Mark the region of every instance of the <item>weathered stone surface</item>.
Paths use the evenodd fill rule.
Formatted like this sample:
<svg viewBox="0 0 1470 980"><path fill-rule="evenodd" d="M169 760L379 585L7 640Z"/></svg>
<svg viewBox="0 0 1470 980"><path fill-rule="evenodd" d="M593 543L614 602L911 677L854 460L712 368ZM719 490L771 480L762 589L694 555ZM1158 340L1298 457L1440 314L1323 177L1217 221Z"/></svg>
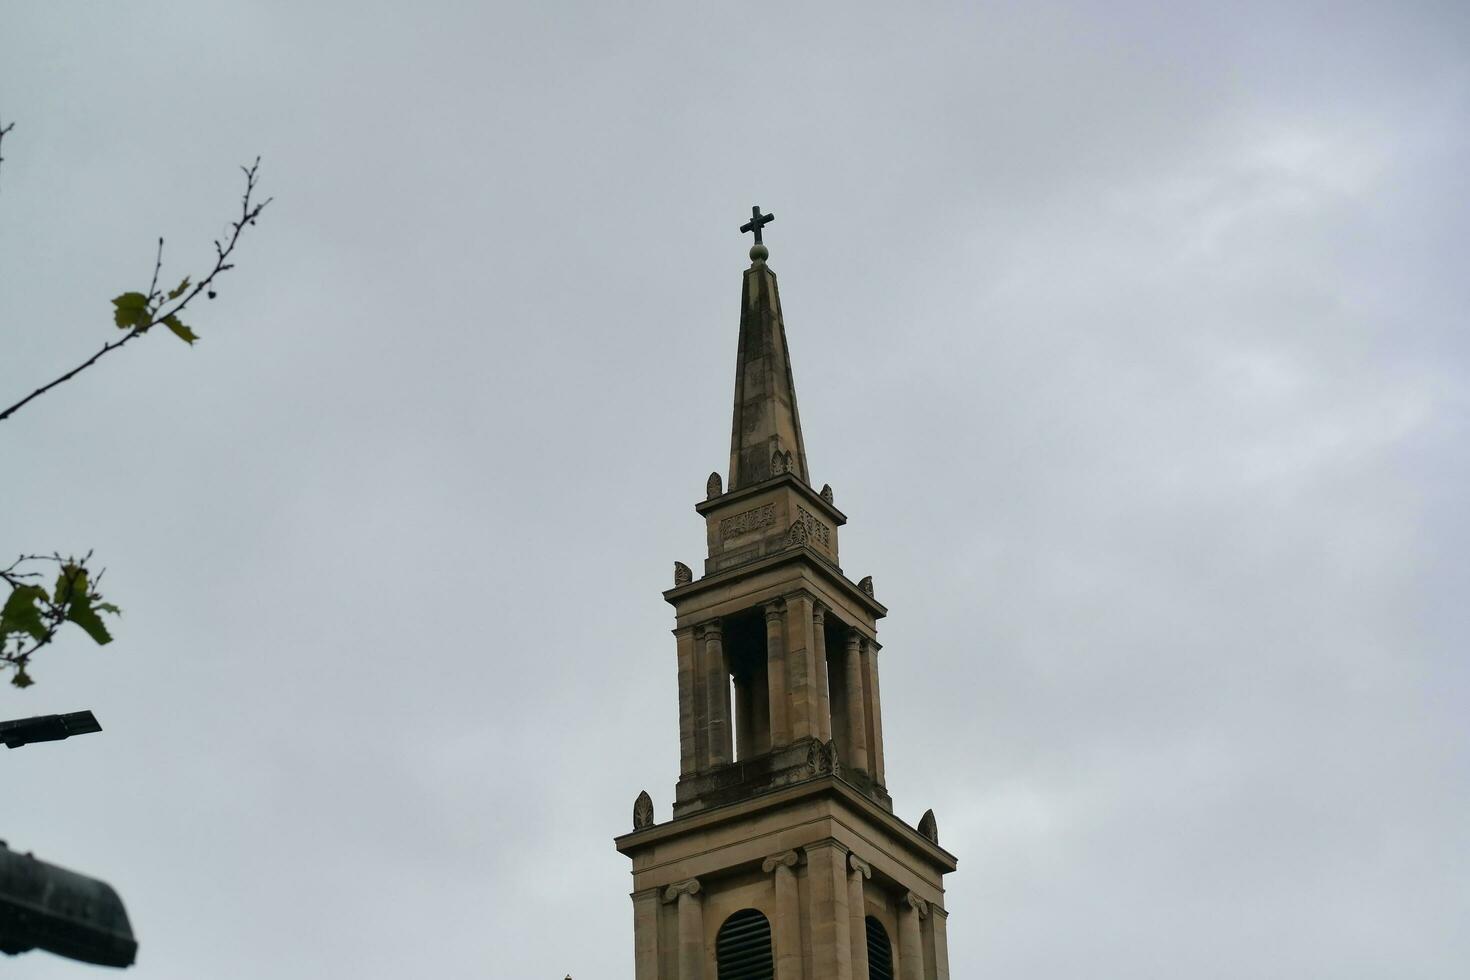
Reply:
<svg viewBox="0 0 1470 980"><path fill-rule="evenodd" d="M918 831L937 845L938 839L937 823L932 809L927 809L921 818L917 826Z"/></svg>
<svg viewBox="0 0 1470 980"><path fill-rule="evenodd" d="M716 939L729 916L744 913L731 936L747 944L753 908L771 924L772 962L777 980L867 980L867 915L882 926L891 944L894 970L906 980L948 980L942 877L955 869L955 859L939 846L932 811L914 829L894 816L884 780L877 623L888 612L874 597L871 575L854 584L838 565L838 531L847 517L834 507L831 487L811 488L774 273L760 260L744 276L728 490L714 472L696 509L706 522L708 552L702 577L676 562L674 588L663 594L674 607L678 674L680 765L671 821L656 825L646 792L635 803L634 831L617 839L617 847L633 861L636 980L717 980Z"/></svg>
<svg viewBox="0 0 1470 980"><path fill-rule="evenodd" d="M735 491L789 471L803 482L808 482L806 457L775 273L764 263L755 263L744 273L732 429L729 489Z"/></svg>

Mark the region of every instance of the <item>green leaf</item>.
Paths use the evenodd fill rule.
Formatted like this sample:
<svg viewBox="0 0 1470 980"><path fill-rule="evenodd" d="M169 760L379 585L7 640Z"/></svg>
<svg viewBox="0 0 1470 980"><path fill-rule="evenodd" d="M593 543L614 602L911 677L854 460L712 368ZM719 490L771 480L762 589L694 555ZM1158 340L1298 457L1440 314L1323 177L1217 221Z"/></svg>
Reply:
<svg viewBox="0 0 1470 980"><path fill-rule="evenodd" d="M4 606L0 611L0 637L18 633L25 633L37 640L45 639L47 632L38 603L47 603L48 597L45 590L39 586L27 584L14 587Z"/></svg>
<svg viewBox="0 0 1470 980"><path fill-rule="evenodd" d="M166 296L169 301L176 299L186 291L190 283L190 279L187 275L175 289L171 290Z"/></svg>
<svg viewBox="0 0 1470 980"><path fill-rule="evenodd" d="M32 685L33 681L23 667L17 667L15 674L12 676L11 683L15 686L23 689Z"/></svg>
<svg viewBox="0 0 1470 980"><path fill-rule="evenodd" d="M63 565L54 590L54 601L57 606L65 605L76 597L85 598L88 592L88 577L85 568L72 563L68 563Z"/></svg>
<svg viewBox="0 0 1470 980"><path fill-rule="evenodd" d="M78 598L68 608L66 618L77 625L97 643L101 645L111 642L112 638L98 614L88 601Z"/></svg>
<svg viewBox="0 0 1470 980"><path fill-rule="evenodd" d="M147 326L152 318L148 302L148 297L138 292L127 292L113 299L115 324L121 329L134 329Z"/></svg>
<svg viewBox="0 0 1470 980"><path fill-rule="evenodd" d="M113 603L107 602L98 602L93 605L94 609L116 615L121 615L121 609Z"/></svg>
<svg viewBox="0 0 1470 980"><path fill-rule="evenodd" d="M192 329L183 323L172 313L163 318L162 322L177 336L191 345L197 340L197 336Z"/></svg>

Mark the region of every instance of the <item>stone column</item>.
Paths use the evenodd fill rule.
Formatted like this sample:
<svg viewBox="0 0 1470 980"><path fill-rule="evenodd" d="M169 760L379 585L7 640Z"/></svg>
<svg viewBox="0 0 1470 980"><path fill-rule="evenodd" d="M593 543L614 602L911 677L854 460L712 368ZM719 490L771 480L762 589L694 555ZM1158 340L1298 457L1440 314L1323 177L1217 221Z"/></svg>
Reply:
<svg viewBox="0 0 1470 980"><path fill-rule="evenodd" d="M791 742L787 708L788 696L784 639L785 603L778 601L765 605L767 649L767 661L769 716L772 749L783 746Z"/></svg>
<svg viewBox="0 0 1470 980"><path fill-rule="evenodd" d="M658 980L658 939L657 930L659 889L653 888L632 894L634 908L635 980Z"/></svg>
<svg viewBox="0 0 1470 980"><path fill-rule="evenodd" d="M754 735L753 753L757 755L771 751L771 733L769 717L769 686L766 670L766 665L762 663L752 675L751 682L751 700Z"/></svg>
<svg viewBox="0 0 1470 980"><path fill-rule="evenodd" d="M883 742L879 685L878 655L881 645L875 640L867 640L863 647L864 683L868 721L868 731L867 744L871 775L881 785L885 785L883 754Z"/></svg>
<svg viewBox="0 0 1470 980"><path fill-rule="evenodd" d="M825 620L826 608L819 603L813 603L813 652L816 670L817 702L817 736L824 744L832 739L832 732L828 669L825 638Z"/></svg>
<svg viewBox="0 0 1470 980"><path fill-rule="evenodd" d="M800 914L797 883L793 869L800 859L796 851L787 851L767 858L762 865L762 871L774 874L773 883L775 895L775 918L772 924L773 934L775 976L776 980L801 980L802 952L799 932Z"/></svg>
<svg viewBox="0 0 1470 980"><path fill-rule="evenodd" d="M678 980L703 980L703 969L705 957L702 906L699 879L691 879L666 887L662 898L665 903L677 902L678 926Z"/></svg>
<svg viewBox="0 0 1470 980"><path fill-rule="evenodd" d="M851 951L852 973L855 980L868 980L869 974L866 933L866 919L863 880L871 878L871 867L851 852L848 857L848 877L849 935Z"/></svg>
<svg viewBox="0 0 1470 980"><path fill-rule="evenodd" d="M675 631L677 650L680 744L680 775L690 775L698 769L696 727L697 708L695 679L696 675L695 632L691 627Z"/></svg>
<svg viewBox="0 0 1470 980"><path fill-rule="evenodd" d="M829 839L805 847L807 867L808 922L810 926L810 943L814 976L823 980L853 980L849 920L848 895L849 889L846 872L847 850L834 840Z"/></svg>
<svg viewBox="0 0 1470 980"><path fill-rule="evenodd" d="M905 893L899 904L900 980L925 980L922 950L920 919L927 913L927 902L911 893Z"/></svg>
<svg viewBox="0 0 1470 980"><path fill-rule="evenodd" d="M790 715L788 719L788 727L792 741L816 737L818 732L812 608L814 598L807 592L796 592L786 597L787 618L786 659L788 673L787 686L790 693Z"/></svg>
<svg viewBox="0 0 1470 980"><path fill-rule="evenodd" d="M721 624L716 620L705 624L703 635L705 647L705 686L707 701L709 765L713 767L731 762L729 714L729 677L724 658Z"/></svg>
<svg viewBox="0 0 1470 980"><path fill-rule="evenodd" d="M868 770L868 760L866 741L866 730L865 693L863 681L863 666L861 652L862 636L856 629L850 628L847 635L845 658L845 674L846 702L848 713L847 728L850 744L846 746L847 756L843 763L857 769Z"/></svg>
<svg viewBox="0 0 1470 980"><path fill-rule="evenodd" d="M933 903L929 907L930 937L930 952L933 969L931 975L934 980L950 980L947 946L947 911Z"/></svg>

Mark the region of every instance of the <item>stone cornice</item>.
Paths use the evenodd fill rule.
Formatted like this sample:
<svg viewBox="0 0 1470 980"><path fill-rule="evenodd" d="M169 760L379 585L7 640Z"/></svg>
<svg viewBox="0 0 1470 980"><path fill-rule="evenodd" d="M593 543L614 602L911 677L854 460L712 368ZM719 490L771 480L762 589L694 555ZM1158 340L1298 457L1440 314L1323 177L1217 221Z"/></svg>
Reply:
<svg viewBox="0 0 1470 980"><path fill-rule="evenodd" d="M616 849L628 856L649 846L734 819L744 819L751 809L781 806L810 796L835 795L871 820L886 828L908 848L923 855L944 874L952 873L957 866L957 859L947 850L924 837L902 820L836 777L825 775L753 796L740 801L710 808L614 838Z"/></svg>
<svg viewBox="0 0 1470 980"><path fill-rule="evenodd" d="M671 604L677 605L680 600L699 593L788 563L803 562L857 605L866 609L876 619L887 617L887 608L859 588L843 574L809 547L794 547L770 556L706 576L688 584L664 591L663 598Z"/></svg>
<svg viewBox="0 0 1470 980"><path fill-rule="evenodd" d="M808 501L838 526L846 525L847 521L846 515L826 500L816 491L794 474L788 472L771 478L759 483L733 490L716 497L709 498L696 504L695 509L701 516L725 506L731 505L768 490L787 484L794 488Z"/></svg>
<svg viewBox="0 0 1470 980"><path fill-rule="evenodd" d="M798 588L782 595L782 600L789 604L795 603L804 599L810 601L814 610L821 606L820 600L816 594L805 588Z"/></svg>

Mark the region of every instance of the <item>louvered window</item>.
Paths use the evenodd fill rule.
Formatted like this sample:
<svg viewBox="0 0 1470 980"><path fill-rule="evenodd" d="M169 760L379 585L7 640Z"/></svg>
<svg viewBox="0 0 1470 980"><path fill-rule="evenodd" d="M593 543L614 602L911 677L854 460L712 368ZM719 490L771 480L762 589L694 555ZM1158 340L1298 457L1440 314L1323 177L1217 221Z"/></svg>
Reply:
<svg viewBox="0 0 1470 980"><path fill-rule="evenodd" d="M718 980L773 980L774 976L770 923L764 915L755 909L745 909L731 915L720 928L716 942L716 955L718 967Z"/></svg>
<svg viewBox="0 0 1470 980"><path fill-rule="evenodd" d="M882 924L872 917L867 917L865 921L867 942L870 980L893 980L893 973L890 940Z"/></svg>

